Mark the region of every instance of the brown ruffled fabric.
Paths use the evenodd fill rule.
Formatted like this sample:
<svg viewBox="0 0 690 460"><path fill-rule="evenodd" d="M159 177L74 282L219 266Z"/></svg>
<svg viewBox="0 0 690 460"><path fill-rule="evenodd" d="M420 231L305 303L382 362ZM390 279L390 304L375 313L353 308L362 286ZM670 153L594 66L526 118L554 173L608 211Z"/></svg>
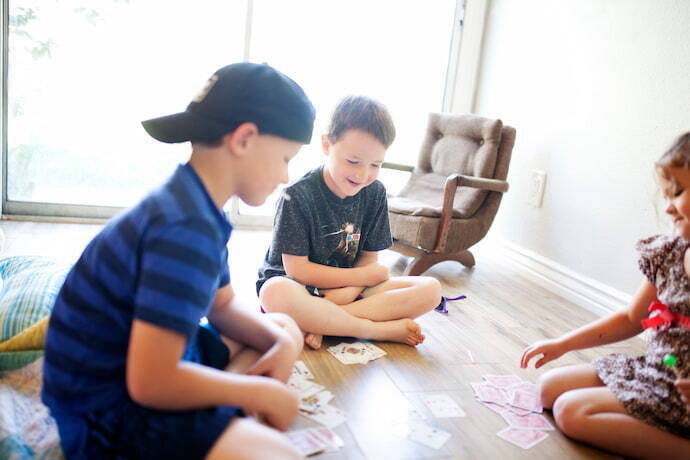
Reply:
<svg viewBox="0 0 690 460"><path fill-rule="evenodd" d="M646 356L634 357L621 354L614 354L595 360L593 364L601 379L620 401L631 415L659 428L690 439L690 416L673 383L676 377L672 370L663 365L663 357L670 352L679 358L678 367L684 377L690 377L690 329L674 325L665 331L650 331ZM674 312L690 316L690 283L683 267L683 257L690 244L685 238L663 235L658 235L638 241L637 248L640 253L639 266L646 278L657 287L658 299Z"/></svg>

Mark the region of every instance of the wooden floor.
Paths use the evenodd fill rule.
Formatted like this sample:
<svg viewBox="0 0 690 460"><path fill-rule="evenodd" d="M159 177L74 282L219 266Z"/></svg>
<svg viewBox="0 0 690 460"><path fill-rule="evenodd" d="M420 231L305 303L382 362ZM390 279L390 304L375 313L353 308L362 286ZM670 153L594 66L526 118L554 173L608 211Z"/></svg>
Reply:
<svg viewBox="0 0 690 460"><path fill-rule="evenodd" d="M390 343L376 343L389 354L366 365L343 365L325 351L325 347L340 343L343 339L327 338L321 351L304 350L302 358L315 376L315 380L335 394L331 404L347 412L348 422L334 429L346 444L338 453L320 455L319 459L382 459L415 458L506 459L588 459L617 458L568 439L558 432L551 432L547 439L529 450L523 450L497 437L496 433L507 426L500 416L474 400L470 382L480 381L482 374L515 374L533 383L542 370L521 370L518 363L522 348L536 340L554 337L594 319L594 315L555 295L524 277L518 269L506 263L489 246L480 244L475 251L477 265L471 270L449 261L438 265L426 273L441 281L446 296L466 295L468 299L450 303L448 317L432 311L419 320L428 339L416 348ZM64 225L10 222L0 222L6 234L6 254L41 254L74 261L84 246L100 227L95 225ZM237 294L255 303L254 283L257 269L270 239L269 232L234 231L230 246L231 281ZM427 416L426 422L453 435L438 451L397 436L391 427L407 419L410 407ZM464 418L435 419L419 399L424 392L446 392L468 413ZM624 343L592 350L570 353L544 369L569 364L590 362L595 357L614 352L640 354L644 348L642 340L634 339ZM393 273L401 273L408 260L386 250L381 258L392 267ZM291 429L307 428L316 424L300 416Z"/></svg>

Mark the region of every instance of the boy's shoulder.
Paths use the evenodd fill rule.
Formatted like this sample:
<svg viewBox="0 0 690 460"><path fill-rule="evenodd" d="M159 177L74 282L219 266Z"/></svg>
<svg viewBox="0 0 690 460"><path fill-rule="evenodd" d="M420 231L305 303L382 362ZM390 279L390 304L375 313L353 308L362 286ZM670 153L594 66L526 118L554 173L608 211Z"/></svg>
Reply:
<svg viewBox="0 0 690 460"><path fill-rule="evenodd" d="M214 233L214 236L220 237L232 228L222 212L215 207L202 184L188 165L180 165L173 175L164 184L152 191L136 205L121 217L131 219L139 225L147 226L151 230L155 228L163 229L181 225L190 226L206 233ZM202 226L208 230L203 231ZM212 230L217 228L218 232Z"/></svg>
<svg viewBox="0 0 690 460"><path fill-rule="evenodd" d="M319 187L320 176L322 168L318 167L306 173L301 177L285 187L286 196L291 196L293 194L305 193L310 194Z"/></svg>

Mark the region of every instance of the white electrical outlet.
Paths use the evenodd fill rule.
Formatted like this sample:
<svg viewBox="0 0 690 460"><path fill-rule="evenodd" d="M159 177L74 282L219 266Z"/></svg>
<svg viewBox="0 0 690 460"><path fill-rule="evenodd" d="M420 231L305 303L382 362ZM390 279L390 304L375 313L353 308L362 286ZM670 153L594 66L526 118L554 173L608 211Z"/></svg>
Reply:
<svg viewBox="0 0 690 460"><path fill-rule="evenodd" d="M538 170L532 170L530 177L530 188L529 201L532 206L538 208L542 206L545 185L546 179L546 172Z"/></svg>

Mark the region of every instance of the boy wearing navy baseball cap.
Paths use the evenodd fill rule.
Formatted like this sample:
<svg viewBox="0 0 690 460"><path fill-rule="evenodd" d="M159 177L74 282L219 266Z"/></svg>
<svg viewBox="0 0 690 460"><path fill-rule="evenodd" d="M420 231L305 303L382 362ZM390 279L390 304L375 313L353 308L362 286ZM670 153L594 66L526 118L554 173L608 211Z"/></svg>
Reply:
<svg viewBox="0 0 690 460"><path fill-rule="evenodd" d="M234 298L229 277L227 244L232 228L221 209L231 196L238 196L249 205L261 205L278 184L288 182L287 165L304 143L310 143L315 109L297 83L266 64L240 63L220 68L184 112L143 122L144 128L154 139L170 143L190 141L192 150L189 162L178 167L170 179L136 206L111 220L86 248L61 287L50 321L45 346L43 400L56 420L66 458L298 458L299 454L278 430L286 430L297 413L297 398L285 385L304 339L294 322L286 315L252 313ZM244 415L261 415L265 426Z"/></svg>

